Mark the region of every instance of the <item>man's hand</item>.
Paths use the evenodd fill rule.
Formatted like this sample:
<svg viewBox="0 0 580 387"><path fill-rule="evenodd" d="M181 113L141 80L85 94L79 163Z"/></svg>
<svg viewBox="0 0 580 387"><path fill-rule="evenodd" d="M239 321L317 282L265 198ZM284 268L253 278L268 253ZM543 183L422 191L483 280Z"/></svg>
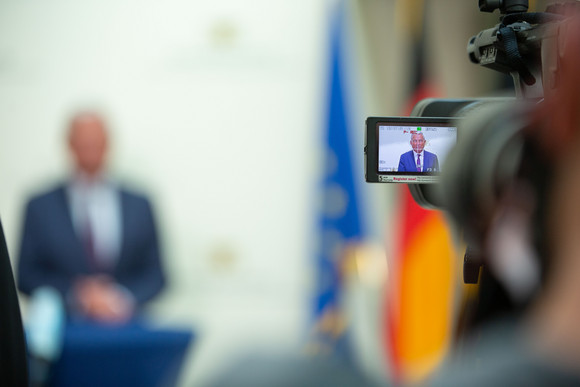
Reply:
<svg viewBox="0 0 580 387"><path fill-rule="evenodd" d="M126 322L132 317L134 310L134 301L129 293L114 282L107 276L93 276L89 277L85 277L77 281L75 288L76 297L82 313L94 320L106 323L122 323Z"/></svg>

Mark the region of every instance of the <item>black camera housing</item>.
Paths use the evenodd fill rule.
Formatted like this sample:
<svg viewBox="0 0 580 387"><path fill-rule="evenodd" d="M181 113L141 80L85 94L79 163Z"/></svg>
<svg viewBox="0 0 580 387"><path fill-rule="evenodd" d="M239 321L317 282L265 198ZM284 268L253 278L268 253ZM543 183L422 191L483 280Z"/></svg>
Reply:
<svg viewBox="0 0 580 387"><path fill-rule="evenodd" d="M449 118L433 117L367 117L366 124L364 153L365 157L365 178L367 182L388 182L412 184L426 183L439 183L440 163L450 148L456 144L457 129ZM424 160L421 171L401 169L401 157L405 157L410 150L407 140L416 134L427 135L434 138L437 143L439 152L430 154L431 156L435 155L437 162L432 165L426 165ZM424 157L426 153L434 150L425 148ZM433 141L428 141L427 146Z"/></svg>
<svg viewBox="0 0 580 387"><path fill-rule="evenodd" d="M525 12L528 10L528 0L478 0L479 8L481 12L492 12L499 8L500 13L504 14L508 13Z"/></svg>

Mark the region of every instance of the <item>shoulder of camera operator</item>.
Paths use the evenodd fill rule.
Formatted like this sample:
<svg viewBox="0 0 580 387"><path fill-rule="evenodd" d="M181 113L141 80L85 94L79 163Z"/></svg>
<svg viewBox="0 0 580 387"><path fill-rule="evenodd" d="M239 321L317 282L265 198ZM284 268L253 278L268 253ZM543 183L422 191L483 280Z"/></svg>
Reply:
<svg viewBox="0 0 580 387"><path fill-rule="evenodd" d="M553 358L539 354L533 343L528 331L522 329L521 325L516 319L505 319L489 324L474 337L462 344L461 349L454 351L434 374L422 387L457 387L520 386L532 387L555 386L580 386L580 375L572 369L565 368Z"/></svg>

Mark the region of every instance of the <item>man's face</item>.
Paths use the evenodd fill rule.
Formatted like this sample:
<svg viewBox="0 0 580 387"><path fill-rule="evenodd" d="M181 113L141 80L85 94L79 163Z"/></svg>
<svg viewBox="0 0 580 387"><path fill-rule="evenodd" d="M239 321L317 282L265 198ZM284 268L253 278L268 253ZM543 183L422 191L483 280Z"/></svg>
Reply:
<svg viewBox="0 0 580 387"><path fill-rule="evenodd" d="M413 149L416 153L421 153L425 145L425 140L422 135L417 134L413 134L410 143Z"/></svg>
<svg viewBox="0 0 580 387"><path fill-rule="evenodd" d="M104 166L107 150L107 135L102 121L96 116L87 115L76 118L72 124L69 137L69 146L77 168L78 169L90 175L93 175L101 171Z"/></svg>

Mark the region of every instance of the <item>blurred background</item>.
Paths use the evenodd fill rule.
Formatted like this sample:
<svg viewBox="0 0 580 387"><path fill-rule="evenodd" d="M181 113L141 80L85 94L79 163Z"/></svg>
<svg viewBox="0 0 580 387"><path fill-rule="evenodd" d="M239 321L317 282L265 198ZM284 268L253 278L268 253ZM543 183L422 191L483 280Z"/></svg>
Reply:
<svg viewBox="0 0 580 387"><path fill-rule="evenodd" d="M505 78L469 63L465 50L469 37L497 22L498 15L479 14L476 1L454 0L421 1L397 0L284 0L210 1L54 0L49 2L0 0L0 212L13 260L17 253L25 201L31 195L68 172L64 130L73 111L93 107L105 113L112 131L112 173L151 195L160 227L169 286L150 308L151 319L159 324L192 327L199 336L187 358L179 383L201 386L215 375L229 359L250 348L283 348L297 345L312 353L328 350L315 341L316 331L349 332L349 352L371 375L389 375L384 334L384 291L400 220L401 186L364 184L363 170L364 119L368 116L404 115L417 84L417 63L424 64L422 76L430 81L432 94L442 97L467 97L494 93L505 86ZM319 324L328 304L340 309L342 317L330 316L330 327ZM333 142L337 119L342 123L347 149ZM328 177L341 165L339 179ZM333 105L333 95L342 97L340 106ZM344 214L347 223L332 223ZM452 273L450 289L458 286ZM452 305L458 294L448 292Z"/></svg>

